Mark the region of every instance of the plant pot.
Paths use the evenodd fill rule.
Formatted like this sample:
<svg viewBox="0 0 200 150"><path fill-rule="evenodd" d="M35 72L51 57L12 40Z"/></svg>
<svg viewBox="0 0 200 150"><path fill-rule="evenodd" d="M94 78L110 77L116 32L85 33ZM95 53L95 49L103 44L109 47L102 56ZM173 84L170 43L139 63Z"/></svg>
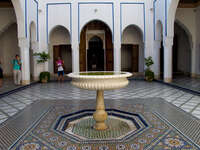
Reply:
<svg viewBox="0 0 200 150"><path fill-rule="evenodd" d="M44 78L40 81L43 83L47 83L48 81L48 77L46 75L45 78Z"/></svg>
<svg viewBox="0 0 200 150"><path fill-rule="evenodd" d="M145 80L149 82L152 82L153 80L153 78L149 77L145 77Z"/></svg>

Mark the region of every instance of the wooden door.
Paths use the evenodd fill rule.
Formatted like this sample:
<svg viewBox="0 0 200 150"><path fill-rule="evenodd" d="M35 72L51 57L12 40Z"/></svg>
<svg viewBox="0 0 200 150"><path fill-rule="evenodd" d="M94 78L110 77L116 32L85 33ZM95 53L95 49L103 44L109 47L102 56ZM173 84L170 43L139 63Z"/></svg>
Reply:
<svg viewBox="0 0 200 150"><path fill-rule="evenodd" d="M113 71L114 60L113 51L112 36L111 32L108 30L107 29L105 33L106 35L106 41L105 39L106 43L106 71Z"/></svg>
<svg viewBox="0 0 200 150"><path fill-rule="evenodd" d="M53 59L54 69L54 73L55 73L59 72L57 71L58 69L56 63L58 57L62 57L61 56L60 46L58 44L57 46L53 46Z"/></svg>
<svg viewBox="0 0 200 150"><path fill-rule="evenodd" d="M72 56L71 45L60 45L60 55L62 59L64 62L64 67L63 65L64 71L66 74L72 72L72 69L69 69L71 67L72 68L71 65L72 67L72 62L70 61L72 58ZM71 58L66 58L66 57L70 57ZM68 53L69 56L67 56Z"/></svg>
<svg viewBox="0 0 200 150"><path fill-rule="evenodd" d="M139 45L133 45L132 61L133 65L132 63L132 71L135 72L139 72Z"/></svg>
<svg viewBox="0 0 200 150"><path fill-rule="evenodd" d="M80 40L79 51L80 49L79 54L79 59L80 67L80 71L86 71L86 29L85 27L81 33L80 38Z"/></svg>

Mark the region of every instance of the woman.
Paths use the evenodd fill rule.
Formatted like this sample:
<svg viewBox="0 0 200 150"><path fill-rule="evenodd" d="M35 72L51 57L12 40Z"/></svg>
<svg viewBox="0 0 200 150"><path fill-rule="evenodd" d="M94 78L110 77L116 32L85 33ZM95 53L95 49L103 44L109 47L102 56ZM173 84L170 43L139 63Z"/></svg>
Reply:
<svg viewBox="0 0 200 150"><path fill-rule="evenodd" d="M59 56L58 59L56 63L58 68L58 81L62 81L60 80L64 81L64 69L63 65L64 67L64 62Z"/></svg>
<svg viewBox="0 0 200 150"><path fill-rule="evenodd" d="M1 66L1 60L0 63L0 89L2 87L3 81L3 70Z"/></svg>

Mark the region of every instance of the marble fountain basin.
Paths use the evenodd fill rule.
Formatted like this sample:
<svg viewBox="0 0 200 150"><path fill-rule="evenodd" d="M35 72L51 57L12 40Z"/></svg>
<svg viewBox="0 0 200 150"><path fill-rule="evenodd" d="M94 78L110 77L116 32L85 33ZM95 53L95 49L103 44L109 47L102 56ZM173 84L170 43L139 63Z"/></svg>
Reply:
<svg viewBox="0 0 200 150"><path fill-rule="evenodd" d="M72 78L71 84L79 88L84 89L91 90L95 90L97 91L96 102L96 110L94 114L93 113L93 117L96 122L95 126L94 124L94 129L99 130L105 130L108 128L105 122L108 116L106 110L105 112L104 95L104 91L106 90L110 90L119 89L124 87L128 85L129 82L127 78L131 76L132 76L132 74L128 72L74 72L67 75Z"/></svg>

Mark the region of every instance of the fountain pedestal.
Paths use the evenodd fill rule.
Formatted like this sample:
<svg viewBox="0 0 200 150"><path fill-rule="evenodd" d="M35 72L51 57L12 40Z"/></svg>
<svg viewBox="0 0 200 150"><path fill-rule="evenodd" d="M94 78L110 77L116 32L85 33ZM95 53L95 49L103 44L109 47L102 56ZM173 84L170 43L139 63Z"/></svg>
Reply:
<svg viewBox="0 0 200 150"><path fill-rule="evenodd" d="M126 72L82 72L78 73L71 73L67 75L72 78L72 85L73 85L79 88L90 90L95 90L97 91L96 100L96 110L94 114L93 113L93 117L96 122L95 126L93 127L97 130L105 130L108 128L105 122L108 116L106 110L105 112L104 95L104 90L110 90L119 89L124 87L128 85L129 81L128 81L127 77L129 77L133 74Z"/></svg>
<svg viewBox="0 0 200 150"><path fill-rule="evenodd" d="M105 112L104 96L104 91L100 90L97 90L96 105L96 110L94 114L93 115L94 120L95 118L96 123L94 127L97 130L103 130L107 129L107 125L105 124L105 120L106 120L108 116L106 110Z"/></svg>

